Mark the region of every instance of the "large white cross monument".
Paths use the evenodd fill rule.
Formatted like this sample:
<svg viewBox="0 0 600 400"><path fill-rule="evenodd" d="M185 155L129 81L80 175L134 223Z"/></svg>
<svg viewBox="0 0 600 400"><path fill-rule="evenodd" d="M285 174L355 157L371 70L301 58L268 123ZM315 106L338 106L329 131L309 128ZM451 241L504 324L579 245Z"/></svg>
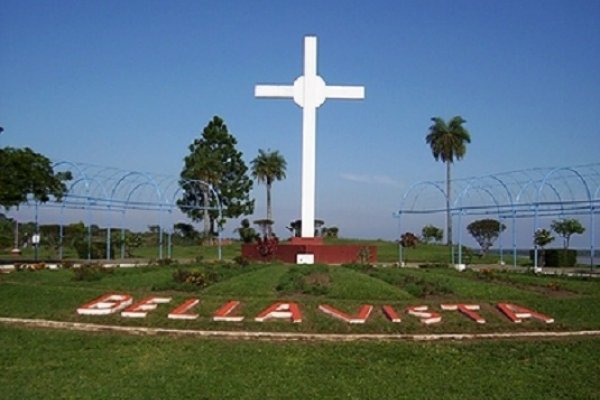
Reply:
<svg viewBox="0 0 600 400"><path fill-rule="evenodd" d="M317 73L317 37L307 35L304 39L304 74L296 79L292 85L255 85L255 97L284 98L293 98L295 103L303 109L303 127L302 164L302 181L301 214L302 227L301 234L302 238L314 238L315 202L316 129L316 109L322 105L326 99L363 99L365 95L364 86L328 86L322 78Z"/></svg>

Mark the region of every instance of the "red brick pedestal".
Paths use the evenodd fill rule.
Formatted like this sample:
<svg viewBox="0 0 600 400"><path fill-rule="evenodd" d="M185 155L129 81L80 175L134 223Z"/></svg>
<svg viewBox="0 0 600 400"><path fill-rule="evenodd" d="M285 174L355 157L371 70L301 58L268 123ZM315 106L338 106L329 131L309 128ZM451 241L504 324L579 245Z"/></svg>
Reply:
<svg viewBox="0 0 600 400"><path fill-rule="evenodd" d="M298 254L312 254L314 257L314 262L321 264L341 264L358 262L368 255L368 261L372 263L376 262L377 256L377 247L370 245L340 244L324 244L322 238L304 238L294 237L290 241L280 242L271 254L262 255L257 243L242 245L242 256L254 261L281 261L287 263L296 263Z"/></svg>

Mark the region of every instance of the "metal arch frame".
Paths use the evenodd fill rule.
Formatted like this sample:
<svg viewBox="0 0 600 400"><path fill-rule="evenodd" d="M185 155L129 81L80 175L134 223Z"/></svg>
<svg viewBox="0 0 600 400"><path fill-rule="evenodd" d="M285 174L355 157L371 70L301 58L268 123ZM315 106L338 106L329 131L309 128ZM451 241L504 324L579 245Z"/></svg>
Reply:
<svg viewBox="0 0 600 400"><path fill-rule="evenodd" d="M553 169L546 174L539 187L537 193L535 205L534 226L534 232L536 232L538 228L538 224L540 200L540 196L546 183L551 176L560 171L568 171L574 173L579 179L583 185L590 207L590 222L593 228L593 216L592 218L593 211L592 200L590 190L585 180L579 172L570 167L559 167ZM538 270L538 246L534 245L534 268ZM590 240L590 262L593 266L594 252L594 245L593 240ZM573 202L575 200L572 191L571 193ZM562 207L562 200L561 202L561 209Z"/></svg>
<svg viewBox="0 0 600 400"><path fill-rule="evenodd" d="M590 266L593 267L596 235L595 214L600 213L600 163L575 166L548 168L538 168L498 173L465 179L456 179L453 186L457 188L458 196L453 203L450 211L452 216L460 218L463 214L482 215L490 214L492 207L500 220L511 217L512 223L513 265L516 265L516 235L515 228L517 219L533 219L535 232L540 217L557 216L563 218L567 215L588 215L590 227ZM401 198L399 210L392 215L399 219L398 227L401 228L400 218L405 214L429 214L445 212L447 210L417 204L422 192L418 193L412 203L407 208L408 195L413 195L416 187L435 187L444 197L448 196L441 187L444 181L422 181L411 185ZM468 204L466 200L473 189L486 192L493 199L494 205ZM544 198L545 189L550 189L557 200ZM498 200L501 192L508 202L502 205ZM534 267L537 268L537 253L534 257ZM525 193L531 193L525 201L523 198ZM495 181L493 185L485 180ZM592 195L593 186L597 188ZM459 226L459 243L461 233ZM573 180L578 182L575 186ZM401 254L399 258L403 262Z"/></svg>
<svg viewBox="0 0 600 400"><path fill-rule="evenodd" d="M191 209L206 210L215 210L218 212L218 216L219 220L223 220L222 204L221 197L217 190L215 189L213 185L203 180L187 179L181 178L179 182L183 181L189 183L193 183L201 185L206 186L214 199L215 199L217 203L217 207L201 206L197 205L190 207L186 207ZM221 260L222 258L222 238L221 234L222 230L220 227L217 231L218 250L218 259ZM172 204L176 206L176 197L177 193L184 191L180 183L179 186L173 194L173 200ZM173 209L169 209L169 213L171 213ZM169 235L169 243L171 239Z"/></svg>
<svg viewBox="0 0 600 400"><path fill-rule="evenodd" d="M130 189L124 204L122 213L121 230L121 258L124 258L125 223L124 219L125 217L125 211L128 207L132 196L140 187L148 185L152 186L155 190L158 201L160 203L162 196L162 194L155 180L146 173L131 171L120 177L112 188L108 206L109 212L114 199L114 195L121 184L130 176L141 176L147 179L146 181L139 183L132 189ZM112 219L109 219L109 223L107 229L107 245L106 255L107 259L110 259L111 249L111 237ZM158 255L159 259L162 259L162 251L163 247L162 238L162 225L159 213L159 246Z"/></svg>
<svg viewBox="0 0 600 400"><path fill-rule="evenodd" d="M398 219L398 227L399 235L401 235L401 220L403 211L402 207L408 196L413 190L420 186L432 186L438 190L442 195L444 200L448 199L447 198L447 194L437 182L429 181L421 181L423 182L418 182L412 185L409 188L402 198L401 203L401 207L397 212L393 213L393 216ZM399 254L398 258L400 265L404 265L403 256L403 250L400 241L398 243L398 250ZM415 202L416 202L417 196Z"/></svg>
<svg viewBox="0 0 600 400"><path fill-rule="evenodd" d="M458 206L459 200L462 202L462 198L473 189L486 192L494 202L497 210L498 218L501 219L501 207L496 198L490 190L484 187L475 187L470 184L474 181L472 179L464 190L461 192L457 198L454 203L454 209L458 210L458 264L462 264L462 217L464 214L465 209ZM501 262L503 261L502 244L500 246L500 254Z"/></svg>
<svg viewBox="0 0 600 400"><path fill-rule="evenodd" d="M212 210L217 210L220 221L223 217L222 203L220 194L210 183L200 180L182 179L176 176L152 174L147 172L129 171L83 163L62 160L53 162L54 169L63 167L72 171L74 176L63 199L42 205L35 203L35 216L36 232L38 229L38 207L60 207L60 247L59 258L63 259L64 209L82 209L87 211L88 239L88 260L91 256L91 211L98 211L120 212L124 216L128 210L141 210L159 212L159 248L158 253L159 259L163 259L164 212L172 216L173 211L179 209L176 203L178 194L181 194L181 181L207 187L211 198L216 202L211 207L199 204L191 205L189 209ZM109 215L107 224L106 253L108 261L111 257L111 242L112 216ZM134 196L138 195L144 186L149 186L154 193L153 200L135 200ZM218 258L222 260L222 245L221 228L217 234L218 245ZM171 240L172 228L167 231L169 241L168 254L172 255ZM125 223L123 219L122 224L122 237ZM82 182L84 186L83 190L78 189Z"/></svg>

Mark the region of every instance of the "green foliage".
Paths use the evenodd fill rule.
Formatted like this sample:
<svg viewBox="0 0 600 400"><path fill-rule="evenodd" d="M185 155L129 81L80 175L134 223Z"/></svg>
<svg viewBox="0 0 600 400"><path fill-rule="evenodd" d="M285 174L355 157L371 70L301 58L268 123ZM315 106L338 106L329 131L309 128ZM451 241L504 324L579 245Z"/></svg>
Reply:
<svg viewBox="0 0 600 400"><path fill-rule="evenodd" d="M417 276L408 273L404 270L385 268L366 267L354 264L345 265L343 267L367 274L375 278L380 279L390 284L401 288L414 297L422 298L435 295L447 295L452 293L452 289L444 283L439 280L431 280L427 279L421 274Z"/></svg>
<svg viewBox="0 0 600 400"><path fill-rule="evenodd" d="M436 161L440 160L446 164L446 205L447 227L447 245L452 244L452 219L450 215L451 172L451 165L455 159L459 160L463 158L466 152L466 144L471 142L469 131L461 125L467 121L459 116L454 116L447 124L441 117L432 117L433 124L429 128L429 132L426 138L426 143L429 144L433 155Z"/></svg>
<svg viewBox="0 0 600 400"><path fill-rule="evenodd" d="M419 268L422 269L441 268L448 268L448 264L446 263L426 263L422 264L419 264Z"/></svg>
<svg viewBox="0 0 600 400"><path fill-rule="evenodd" d="M238 256L234 257L234 261L236 265L243 267L246 267L250 265L250 260L240 255L241 256Z"/></svg>
<svg viewBox="0 0 600 400"><path fill-rule="evenodd" d="M125 237L125 251L127 257L133 257L133 251L141 247L143 243L143 239L141 234L139 233L126 232Z"/></svg>
<svg viewBox="0 0 600 400"><path fill-rule="evenodd" d="M78 258L83 259L106 259L106 244L103 238L92 238L91 244L87 239L87 237L82 237L78 239L73 241L73 246L77 253ZM110 250L110 259L114 258L114 246L112 246Z"/></svg>
<svg viewBox="0 0 600 400"><path fill-rule="evenodd" d="M576 219L563 219L561 220L554 220L551 225L551 229L563 238L564 242L564 250L569 248L570 239L573 234L583 234L585 231L585 227Z"/></svg>
<svg viewBox="0 0 600 400"><path fill-rule="evenodd" d="M577 254L576 250L562 249L546 249L544 252L545 266L556 267L575 267L577 260Z"/></svg>
<svg viewBox="0 0 600 400"><path fill-rule="evenodd" d="M237 141L229 132L222 118L215 116L204 129L201 138L195 140L189 147L190 154L184 158L184 166L181 172L180 184L183 190L183 196L177 203L181 210L193 220L204 222L204 233L216 234L215 221L220 227L225 221L216 221L219 215L216 209L217 200L206 184L210 185L218 192L223 210L223 219L234 218L252 213L254 209L254 201L250 200L249 193L252 187L252 182L247 175L248 169L242 158L242 153L236 149Z"/></svg>
<svg viewBox="0 0 600 400"><path fill-rule="evenodd" d="M534 234L534 244L542 248L543 248L548 244L550 243L555 239L551 232L546 229L537 229Z"/></svg>
<svg viewBox="0 0 600 400"><path fill-rule="evenodd" d="M286 228L291 231L295 237L299 237L301 236L302 226L302 220L298 219L291 222L289 227ZM315 219L314 222L315 232L315 236L318 236L319 230L324 224L324 221L319 219Z"/></svg>
<svg viewBox="0 0 600 400"><path fill-rule="evenodd" d="M100 280L105 276L113 274L113 269L104 267L100 264L94 263L87 264L83 264L76 268L71 268L73 275L73 281L96 281Z"/></svg>
<svg viewBox="0 0 600 400"><path fill-rule="evenodd" d="M25 203L30 195L37 201L43 203L48 201L52 195L59 201L66 194L67 188L64 182L73 178L70 172L63 172L55 173L49 159L42 155L33 151L29 148L17 149L8 147L0 149L0 195L0 205L7 209Z"/></svg>
<svg viewBox="0 0 600 400"><path fill-rule="evenodd" d="M424 226L422 229L422 238L425 243L436 242L440 242L443 238L443 229L437 227L429 224L429 225Z"/></svg>
<svg viewBox="0 0 600 400"><path fill-rule="evenodd" d="M369 247L368 246L364 246L359 250L357 262L364 265L365 264L369 264L371 260L371 252Z"/></svg>
<svg viewBox="0 0 600 400"><path fill-rule="evenodd" d="M247 244L256 241L258 236L256 230L250 226L250 223L248 219L243 219L241 222L241 226L235 230L239 235L242 242Z"/></svg>
<svg viewBox="0 0 600 400"><path fill-rule="evenodd" d="M321 230L321 236L325 238L337 239L339 235L339 228L334 226L335 227L322 227Z"/></svg>
<svg viewBox="0 0 600 400"><path fill-rule="evenodd" d="M405 232L405 233L401 235L400 242L401 246L405 248L412 248L416 247L419 242L419 240L417 236L411 232Z"/></svg>
<svg viewBox="0 0 600 400"><path fill-rule="evenodd" d="M178 283L186 285L190 285L194 286L198 288L203 288L219 280L219 275L214 271L206 271L194 270L180 269L178 268L173 274L173 280Z"/></svg>
<svg viewBox="0 0 600 400"><path fill-rule="evenodd" d="M600 388L593 383L598 369L596 354L600 354L600 341L595 338L555 340L488 341L420 343L399 341L387 342L332 342L328 343L210 340L170 336L134 336L34 329L0 324L0 334L3 344L0 348L0 390L6 399L149 399L158 397L176 399L197 398L205 400L224 399L364 399L459 400L484 398L498 400L596 399L600 397ZM123 376L127 376L132 384L123 384Z"/></svg>
<svg viewBox="0 0 600 400"><path fill-rule="evenodd" d="M260 183L264 183L267 191L267 214L266 219L271 221L273 220L271 198L271 190L273 182L277 180L283 180L286 176L286 162L284 157L277 151L264 150L260 149L257 157L251 161L251 171L252 177ZM269 224L268 229L268 236L271 233Z"/></svg>
<svg viewBox="0 0 600 400"><path fill-rule="evenodd" d="M173 236L175 240L181 243L191 244L198 240L200 236L200 234L195 228L192 224L180 222L174 225L174 229Z"/></svg>
<svg viewBox="0 0 600 400"><path fill-rule="evenodd" d="M14 233L15 225L14 220L5 216L4 214L0 213L0 249L7 248L11 247L14 243Z"/></svg>
<svg viewBox="0 0 600 400"><path fill-rule="evenodd" d="M426 138L426 142L430 145L433 155L436 161L448 162L452 163L455 159L459 160L463 158L466 152L466 144L471 142L469 131L461 125L467 121L459 116L454 116L447 124L441 117L434 117L430 119L434 122L429 128L429 133Z"/></svg>
<svg viewBox="0 0 600 400"><path fill-rule="evenodd" d="M496 240L499 237L500 233L506 229L505 225L494 219L482 219L474 221L467 226L467 230L475 239L481 247L481 254L485 255Z"/></svg>
<svg viewBox="0 0 600 400"><path fill-rule="evenodd" d="M311 267L303 266L292 266L285 275L284 274L276 288L277 292L288 293L297 293L313 295L325 295L330 292L331 282L331 277L329 271L329 267L322 265L315 265Z"/></svg>

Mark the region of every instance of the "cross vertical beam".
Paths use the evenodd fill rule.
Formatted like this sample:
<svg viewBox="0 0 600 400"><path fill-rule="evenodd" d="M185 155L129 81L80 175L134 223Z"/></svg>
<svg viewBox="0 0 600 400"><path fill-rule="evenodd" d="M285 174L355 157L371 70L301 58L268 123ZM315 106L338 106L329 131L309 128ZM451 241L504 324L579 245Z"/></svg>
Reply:
<svg viewBox="0 0 600 400"><path fill-rule="evenodd" d="M324 81L317 73L317 38L313 36L306 36L304 42L304 74L296 79L292 85L256 85L255 90L255 97L284 98L293 98L295 103L303 109L302 174L302 197L301 216L302 224L301 237L306 238L314 238L316 170L316 109L322 105L327 98L342 99L364 99L364 86L327 86Z"/></svg>

